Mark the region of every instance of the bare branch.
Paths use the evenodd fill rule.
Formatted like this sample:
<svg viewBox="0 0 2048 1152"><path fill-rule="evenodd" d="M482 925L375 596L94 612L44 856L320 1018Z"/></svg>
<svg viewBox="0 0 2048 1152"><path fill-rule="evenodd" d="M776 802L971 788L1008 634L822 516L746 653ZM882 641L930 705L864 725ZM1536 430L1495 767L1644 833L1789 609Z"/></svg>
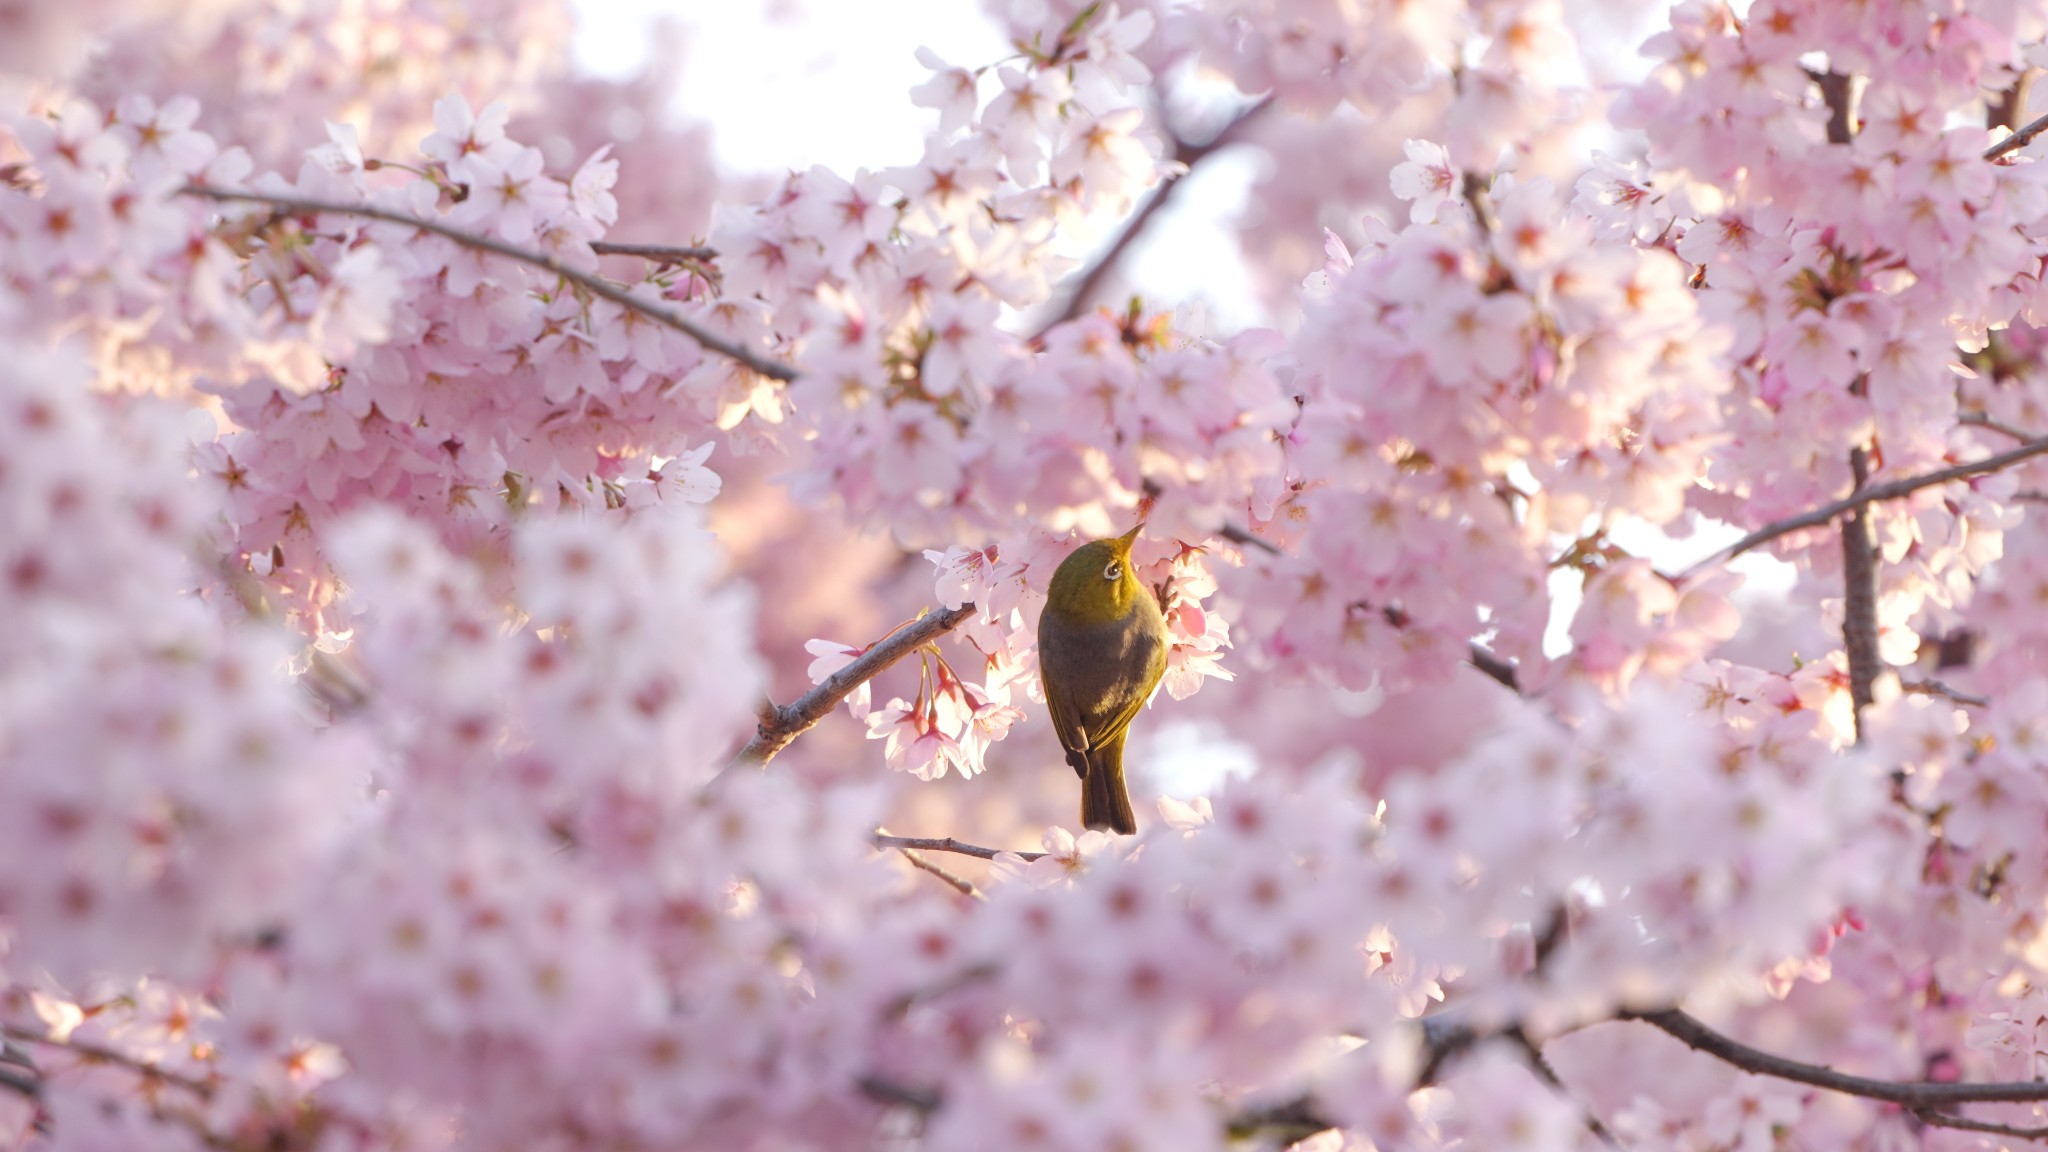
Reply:
<svg viewBox="0 0 2048 1152"><path fill-rule="evenodd" d="M1475 642L1468 645L1468 661L1478 670L1510 690L1519 694L1520 690L1516 666Z"/></svg>
<svg viewBox="0 0 2048 1152"><path fill-rule="evenodd" d="M912 866L935 876L961 894L977 901L986 902L986 897L970 882L931 862L919 853L908 848L898 848L899 852Z"/></svg>
<svg viewBox="0 0 2048 1152"><path fill-rule="evenodd" d="M1235 524L1225 524L1217 533L1221 538L1234 543L1252 546L1274 555L1280 554L1280 549L1272 543Z"/></svg>
<svg viewBox="0 0 2048 1152"><path fill-rule="evenodd" d="M951 837L939 838L921 838L890 835L879 831L870 838L877 848L893 848L907 850L951 852L990 861L1006 851L961 842ZM1041 852L1015 852L1011 853L1027 861L1037 860L1048 854Z"/></svg>
<svg viewBox="0 0 2048 1152"><path fill-rule="evenodd" d="M675 246L596 241L589 246L599 255L622 255L642 258L663 265L672 265L686 262L715 260L720 254L716 249L706 246Z"/></svg>
<svg viewBox="0 0 2048 1152"><path fill-rule="evenodd" d="M1901 681L1901 687L1904 692L1945 698L1959 704L1972 707L1988 707L1991 703L1986 697L1961 691L1937 679Z"/></svg>
<svg viewBox="0 0 2048 1152"><path fill-rule="evenodd" d="M1742 1070L1859 1097L1890 1102L1911 1109L1940 1109L1971 1102L2048 1102L2048 1081L1990 1083L1910 1082L1880 1080L1840 1073L1825 1067L1787 1059L1749 1046L1721 1034L1681 1010L1669 1009L1651 1012L1621 1012L1617 1018L1644 1022L1669 1034L1690 1047Z"/></svg>
<svg viewBox="0 0 2048 1152"><path fill-rule="evenodd" d="M296 215L345 215L400 225L445 238L462 246L503 257L547 271L597 296L688 336L708 350L730 358L762 376L784 382L797 379L796 369L724 338L672 310L650 304L608 280L573 269L555 257L468 232L434 220L372 206L187 185L178 191L182 195L218 201L256 203Z"/></svg>
<svg viewBox="0 0 2048 1152"><path fill-rule="evenodd" d="M977 610L971 602L955 609L930 613L901 628L871 647L868 651L788 706L766 705L755 736L735 757L734 764L764 765L800 735L818 723L861 684L874 677L904 657L952 630Z"/></svg>
<svg viewBox="0 0 2048 1152"><path fill-rule="evenodd" d="M1983 154L1984 159L1993 160L2024 147L2044 131L2048 131L2048 116L2042 116L2032 121L2015 133L1989 148Z"/></svg>
<svg viewBox="0 0 2048 1152"><path fill-rule="evenodd" d="M869 1075L859 1078L858 1085L861 1092L877 1102L906 1107L922 1113L932 1113L943 1105L943 1097L937 1090L906 1085L876 1075Z"/></svg>
<svg viewBox="0 0 2048 1152"><path fill-rule="evenodd" d="M1505 1034L1506 1038L1520 1049L1533 1073L1553 1090L1554 1094L1578 1107L1583 1125L1605 1146L1612 1149L1626 1148L1599 1116L1566 1085L1539 1046L1520 1025Z"/></svg>
<svg viewBox="0 0 2048 1152"><path fill-rule="evenodd" d="M1914 1116L1930 1126L1988 1133L2035 1141L2048 1140L2048 1126L2029 1128L2021 1128L1992 1122L1978 1121L1931 1109L1915 1110Z"/></svg>
<svg viewBox="0 0 2048 1152"><path fill-rule="evenodd" d="M2048 436L1993 456L1914 477L1908 477L1861 489L1842 499L1788 519L1775 522L1746 536L1688 568L1683 575L1690 575L1718 561L1736 556L1795 531L1826 525L1837 517L1870 504L1900 498L1924 488L1995 472L2048 452Z"/></svg>
<svg viewBox="0 0 2048 1152"><path fill-rule="evenodd" d="M1982 427L1999 432L2012 438L2024 442L2041 438L2024 430L1998 420L1985 413L1976 411L1964 411L1957 414L1957 421L1962 424Z"/></svg>
<svg viewBox="0 0 2048 1152"><path fill-rule="evenodd" d="M1127 220L1107 250L1082 272L1059 315L1039 328L1035 337L1042 337L1049 330L1082 314L1102 281L1117 265L1128 248L1148 225L1153 216L1169 204L1193 168L1213 154L1238 142L1244 134L1244 130L1271 105L1271 97L1267 96L1248 106L1206 142L1194 144L1175 136L1172 160L1184 167L1184 171L1164 177L1146 200Z"/></svg>

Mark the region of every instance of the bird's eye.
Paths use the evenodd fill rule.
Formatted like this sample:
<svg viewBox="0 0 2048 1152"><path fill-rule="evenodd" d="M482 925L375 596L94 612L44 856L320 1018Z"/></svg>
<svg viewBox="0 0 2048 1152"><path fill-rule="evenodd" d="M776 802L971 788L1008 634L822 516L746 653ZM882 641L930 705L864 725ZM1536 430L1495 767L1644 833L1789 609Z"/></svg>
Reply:
<svg viewBox="0 0 2048 1152"><path fill-rule="evenodd" d="M1103 577L1105 580L1114 581L1120 578L1121 572L1121 568L1119 562L1112 560L1105 568L1103 572Z"/></svg>

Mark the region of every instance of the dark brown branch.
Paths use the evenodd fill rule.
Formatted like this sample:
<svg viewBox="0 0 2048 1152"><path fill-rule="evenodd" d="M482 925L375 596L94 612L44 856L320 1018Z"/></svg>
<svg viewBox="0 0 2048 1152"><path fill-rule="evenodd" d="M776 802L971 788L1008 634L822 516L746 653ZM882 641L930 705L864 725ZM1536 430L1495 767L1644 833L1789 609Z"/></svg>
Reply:
<svg viewBox="0 0 2048 1152"><path fill-rule="evenodd" d="M930 1113L938 1110L943 1104L943 1097L937 1090L906 1085L875 1075L860 1077L857 1085L863 1094L880 1103L910 1108L921 1113Z"/></svg>
<svg viewBox="0 0 2048 1152"><path fill-rule="evenodd" d="M1174 136L1172 161L1184 167L1182 171L1165 176L1147 198L1126 221L1109 248L1082 272L1060 313L1038 329L1034 339L1043 337L1048 330L1082 315L1104 278L1116 267L1126 251L1158 212L1170 203L1193 168L1212 155L1238 142L1247 127L1271 105L1271 97L1267 96L1246 107L1209 140L1196 145Z"/></svg>
<svg viewBox="0 0 2048 1152"><path fill-rule="evenodd" d="M1532 1072L1563 1100L1569 1101L1578 1108L1583 1125L1608 1148L1621 1149L1626 1148L1599 1116L1566 1085L1537 1043L1529 1037L1524 1028L1518 1026L1505 1034L1507 1039L1521 1050Z"/></svg>
<svg viewBox="0 0 2048 1152"><path fill-rule="evenodd" d="M1280 555L1280 549L1272 543L1234 524L1227 524L1216 532L1223 539L1237 544L1253 546L1273 555Z"/></svg>
<svg viewBox="0 0 2048 1152"><path fill-rule="evenodd" d="M650 304L608 280L573 269L556 258L462 230L434 220L372 206L213 188L201 185L186 185L178 191L183 195L219 201L261 204L294 215L345 215L400 225L448 239L462 246L503 257L549 272L597 296L688 336L708 350L733 360L765 377L788 383L798 377L794 368L724 338L672 310Z"/></svg>
<svg viewBox="0 0 2048 1152"><path fill-rule="evenodd" d="M1861 712L1873 702L1874 684L1884 668L1879 645L1877 612L1879 561L1874 522L1867 507L1853 510L1844 516L1841 526L1844 592L1843 632L1855 728L1859 744L1862 736ZM1861 488L1868 479L1868 449L1858 445L1849 456L1856 487Z"/></svg>
<svg viewBox="0 0 2048 1152"><path fill-rule="evenodd" d="M1831 115L1826 129L1829 143L1846 144L1851 142L1855 129L1856 85L1852 76L1834 72L1822 73L1809 69L1808 74L1820 88L1823 99Z"/></svg>
<svg viewBox="0 0 2048 1152"><path fill-rule="evenodd" d="M1473 641L1468 647L1468 660L1476 669L1518 695L1520 691L1516 666Z"/></svg>
<svg viewBox="0 0 2048 1152"><path fill-rule="evenodd" d="M1880 1080L1840 1073L1826 1067L1796 1061L1757 1049L1718 1033L1681 1010L1671 1009L1651 1012L1621 1012L1619 1019L1640 1021L1660 1029L1690 1047L1742 1070L1850 1095L1894 1103L1910 1109L1943 1109L1966 1103L2048 1101L2048 1082L2038 1081L1993 1083L1909 1082Z"/></svg>
<svg viewBox="0 0 2048 1152"><path fill-rule="evenodd" d="M2042 116L2032 121L2013 135L1988 148L1983 154L1984 159L1993 160L2024 147L2030 143L2044 131L2048 131L2048 116Z"/></svg>
<svg viewBox="0 0 2048 1152"><path fill-rule="evenodd" d="M1687 576L1717 561L1739 555L1792 532L1825 525L1842 515L1870 504L1900 498L1925 488L1998 471L2048 452L2048 436L1999 454L1914 477L1908 477L1861 489L1842 499L1788 519L1775 522L1744 537L1687 569Z"/></svg>
<svg viewBox="0 0 2048 1152"><path fill-rule="evenodd" d="M719 254L716 249L706 246L675 246L596 241L589 245L597 255L622 255L642 258L664 266L694 261L715 260Z"/></svg>
<svg viewBox="0 0 2048 1152"><path fill-rule="evenodd" d="M899 848L899 852L912 866L935 876L962 895L978 901L986 901L986 897L970 882L931 862L919 853L908 848Z"/></svg>
<svg viewBox="0 0 2048 1152"><path fill-rule="evenodd" d="M1931 1109L1923 1109L1913 1112L1916 1117L1930 1126L1996 1134L2018 1139L2037 1141L2048 1140L2048 1126L2029 1128L2021 1128L1992 1122L1978 1121Z"/></svg>
<svg viewBox="0 0 2048 1152"><path fill-rule="evenodd" d="M894 632L794 702L782 707L767 702L753 739L735 757L734 764L764 765L805 731L817 724L859 686L906 656L951 631L977 610L971 602L955 609L930 613Z"/></svg>
<svg viewBox="0 0 2048 1152"><path fill-rule="evenodd" d="M1006 851L961 842L951 837L939 838L923 838L898 836L877 832L870 839L877 848L925 851L944 851L991 861ZM1048 855L1043 852L1009 852L1029 862Z"/></svg>

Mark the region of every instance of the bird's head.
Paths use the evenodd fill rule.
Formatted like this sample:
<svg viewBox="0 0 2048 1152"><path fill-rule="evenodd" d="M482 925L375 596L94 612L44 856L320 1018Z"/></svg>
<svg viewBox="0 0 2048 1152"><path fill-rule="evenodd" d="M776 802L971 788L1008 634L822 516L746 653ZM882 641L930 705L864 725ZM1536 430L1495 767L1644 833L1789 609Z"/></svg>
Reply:
<svg viewBox="0 0 2048 1152"><path fill-rule="evenodd" d="M1106 623L1125 618L1133 611L1138 596L1150 594L1131 570L1130 552L1143 526L1139 525L1120 537L1092 541L1076 549L1057 567L1049 584L1046 611L1062 622L1085 625Z"/></svg>

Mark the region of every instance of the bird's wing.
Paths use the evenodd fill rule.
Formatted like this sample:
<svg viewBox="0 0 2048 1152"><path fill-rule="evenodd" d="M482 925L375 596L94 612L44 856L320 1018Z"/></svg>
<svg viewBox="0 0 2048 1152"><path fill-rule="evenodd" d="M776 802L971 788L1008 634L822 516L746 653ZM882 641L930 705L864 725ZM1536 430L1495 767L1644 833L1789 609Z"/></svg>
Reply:
<svg viewBox="0 0 2048 1152"><path fill-rule="evenodd" d="M1083 725L1065 689L1056 689L1051 683L1043 683L1048 711L1051 717L1059 740L1067 755L1067 760L1079 776L1085 777L1086 769L1085 751L1100 741L1092 741Z"/></svg>
<svg viewBox="0 0 2048 1152"><path fill-rule="evenodd" d="M1150 651L1147 657L1142 688L1121 704L1118 709L1087 733L1090 743L1097 748L1108 746L1120 740L1137 714L1150 700L1168 666L1168 646L1163 637L1147 637L1151 640ZM1059 724L1058 713L1055 709L1055 725Z"/></svg>

